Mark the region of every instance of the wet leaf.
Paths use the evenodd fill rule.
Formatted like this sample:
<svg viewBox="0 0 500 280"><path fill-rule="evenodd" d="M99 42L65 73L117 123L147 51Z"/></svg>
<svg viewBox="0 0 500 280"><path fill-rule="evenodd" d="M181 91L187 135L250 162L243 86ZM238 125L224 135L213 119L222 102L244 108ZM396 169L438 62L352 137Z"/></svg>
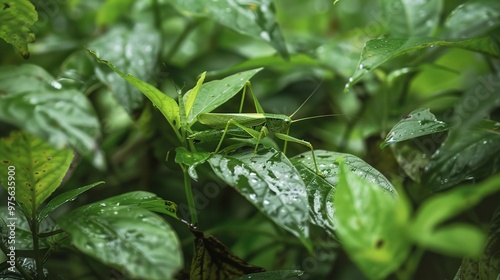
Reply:
<svg viewBox="0 0 500 280"><path fill-rule="evenodd" d="M189 15L195 14L196 15L208 17L231 29L243 34L248 35L260 40L264 40L276 49L283 58L288 59L288 52L284 40L277 22L275 18L275 7L273 1L269 0L258 0L250 2L240 1L217 1L169 0L175 7L182 12Z"/></svg>
<svg viewBox="0 0 500 280"><path fill-rule="evenodd" d="M446 41L427 38L417 38L401 39L397 38L379 39L374 39L367 42L364 48L356 70L346 85L346 90L348 90L365 75L377 68L384 63L396 57L426 48L441 46L444 47L453 47L485 53L494 56L498 57L500 54L499 50L489 37L477 38L459 41Z"/></svg>
<svg viewBox="0 0 500 280"><path fill-rule="evenodd" d="M102 59L93 51L89 50L89 54L90 53L95 56L98 61L105 64L112 70L120 76L127 82L131 85L135 87L143 93L153 104L157 108L158 108L165 118L169 123L174 130L180 127L179 112L179 107L175 100L163 93L152 85L145 82L135 77L131 74L126 74L117 69L114 65L107 61Z"/></svg>
<svg viewBox="0 0 500 280"><path fill-rule="evenodd" d="M137 80L145 81L154 77L153 71L158 54L158 47L160 44L160 36L155 28L146 24L138 24L134 26L133 30L123 25L115 25L104 35L89 45L89 49L93 49L97 57L107 60L123 72L135 76ZM142 106L143 100L142 94L133 86L137 87L137 83L131 84L129 79L125 81L112 71L104 67L97 66L95 70L98 78L109 87L117 100L125 109L129 113ZM142 91L143 89L137 88Z"/></svg>
<svg viewBox="0 0 500 280"><path fill-rule="evenodd" d="M189 126L193 125L197 120L197 116L201 114L210 112L226 102L238 93L253 76L263 68L260 68L238 73L220 80L215 80L202 84L201 88L197 96L189 113L187 122ZM187 105L187 101L191 99L190 94L184 96L184 101Z"/></svg>
<svg viewBox="0 0 500 280"><path fill-rule="evenodd" d="M213 236L206 235L199 231L191 230L196 237L195 240L195 254L191 268L190 279L210 280L214 279L227 280L232 280L239 276L251 273L264 271L263 268L251 265L235 255L223 244Z"/></svg>
<svg viewBox="0 0 500 280"><path fill-rule="evenodd" d="M188 166L188 172L190 176L193 180L197 181L198 177L195 168L199 165L204 163L209 158L211 154L207 152L191 152L183 147L177 147L176 150L175 162Z"/></svg>
<svg viewBox="0 0 500 280"><path fill-rule="evenodd" d="M381 143L380 147L383 148L390 144L416 138L422 136L449 130L451 125L439 120L431 113L429 108L419 108L407 115L394 126L387 135L385 140Z"/></svg>
<svg viewBox="0 0 500 280"><path fill-rule="evenodd" d="M496 209L491 222L487 242L482 256L480 259L466 258L463 259L460 269L454 279L457 280L464 280L487 279L496 280L500 272L500 207Z"/></svg>
<svg viewBox="0 0 500 280"><path fill-rule="evenodd" d="M383 279L397 269L404 262L410 251L411 244L404 234L409 218L409 210L407 206L398 203L393 196L384 191L377 185L349 171L349 167L340 160L338 186L333 200L335 215L332 217L336 226L336 232L347 253L367 277L375 279Z"/></svg>
<svg viewBox="0 0 500 280"><path fill-rule="evenodd" d="M68 191L61 194L55 197L48 202L43 208L40 212L37 218L39 222L41 221L56 209L67 202L75 200L79 195L87 191L100 184L105 183L101 181L101 182L94 183L89 185Z"/></svg>
<svg viewBox="0 0 500 280"><path fill-rule="evenodd" d="M498 155L500 152L500 135L484 131L469 130L468 133L464 133L459 137L455 137L449 136L438 150L434 153L429 162L422 177L422 184L434 191L440 191L451 187L466 180L478 180L494 174L500 171L500 159Z"/></svg>
<svg viewBox="0 0 500 280"><path fill-rule="evenodd" d="M4 39L8 43L13 45L20 53L25 58L29 58L30 54L28 50L28 43L33 43L35 40L35 34L30 31L30 27L38 20L38 15L32 3L27 0L5 0L0 3L0 38Z"/></svg>
<svg viewBox="0 0 500 280"><path fill-rule="evenodd" d="M59 227L71 235L72 243L77 249L107 265L111 266L132 278L153 279L171 279L183 265L182 253L179 240L172 228L160 217L142 207L141 202L147 203L157 196L144 192L134 192L103 200L77 209L67 213L58 220Z"/></svg>
<svg viewBox="0 0 500 280"><path fill-rule="evenodd" d="M57 148L61 148L69 144L92 162L97 168L104 168L104 158L96 143L97 139L100 135L100 125L93 107L84 94L72 89L66 89L41 67L29 64L18 66L0 66L0 92L5 93L0 95L0 119L17 126L28 132L41 137Z"/></svg>
<svg viewBox="0 0 500 280"><path fill-rule="evenodd" d="M388 20L386 24L390 36L396 38L421 37L430 37L434 32L438 26L443 6L443 0L437 0L413 1L411 0L385 0L381 2L381 8Z"/></svg>
<svg viewBox="0 0 500 280"><path fill-rule="evenodd" d="M497 175L480 184L473 184L456 188L447 192L437 194L425 201L418 210L409 231L414 239L419 245L433 250L438 252L456 256L462 256L479 257L482 253L485 237L483 231L470 225L456 223L443 225L446 221L452 218L458 214L474 206L488 196L496 192L500 191L500 176Z"/></svg>
<svg viewBox="0 0 500 280"><path fill-rule="evenodd" d="M209 162L216 175L228 184L234 187L258 209L266 215L279 226L299 237L306 246L310 248L308 220L309 222L307 195L305 185L298 172L283 153L270 148L263 148L254 153L253 149L246 149L225 155L217 154L210 158Z"/></svg>
<svg viewBox="0 0 500 280"><path fill-rule="evenodd" d="M476 0L472 1L469 1L457 7L448 17L444 25L446 29L442 32L449 38L469 38L483 36L494 30L500 26L500 2L495 0Z"/></svg>
<svg viewBox="0 0 500 280"><path fill-rule="evenodd" d="M57 150L39 138L23 132L12 132L9 137L0 139L0 164L7 170L14 169L14 175L10 175L6 172L0 175L1 182L5 189L9 186L8 181L14 181L16 186L15 200L20 204L25 215L31 219L36 218L37 211L40 205L58 188L64 177L73 159L73 152L68 149L63 149Z"/></svg>

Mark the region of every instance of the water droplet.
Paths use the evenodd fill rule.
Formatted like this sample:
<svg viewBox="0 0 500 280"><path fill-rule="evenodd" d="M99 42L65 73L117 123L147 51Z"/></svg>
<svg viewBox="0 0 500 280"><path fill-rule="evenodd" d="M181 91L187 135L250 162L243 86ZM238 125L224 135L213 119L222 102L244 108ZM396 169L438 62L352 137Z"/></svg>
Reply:
<svg viewBox="0 0 500 280"><path fill-rule="evenodd" d="M106 203L100 203L101 208L102 207L106 207Z"/></svg>
<svg viewBox="0 0 500 280"><path fill-rule="evenodd" d="M265 205L269 205L270 203L270 201L266 199L264 200L263 201L264 206Z"/></svg>
<svg viewBox="0 0 500 280"><path fill-rule="evenodd" d="M359 67L360 70L363 70L364 69L364 65L362 64L360 64Z"/></svg>
<svg viewBox="0 0 500 280"><path fill-rule="evenodd" d="M264 40L267 41L271 41L270 35L267 31L263 31L260 33L260 37Z"/></svg>

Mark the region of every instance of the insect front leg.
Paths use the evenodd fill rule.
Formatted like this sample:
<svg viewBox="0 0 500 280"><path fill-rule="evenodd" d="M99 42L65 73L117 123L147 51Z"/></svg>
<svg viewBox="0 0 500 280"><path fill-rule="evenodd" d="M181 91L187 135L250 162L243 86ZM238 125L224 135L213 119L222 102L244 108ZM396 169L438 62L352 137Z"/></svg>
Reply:
<svg viewBox="0 0 500 280"><path fill-rule="evenodd" d="M319 171L315 156L313 147L311 143L304 140L298 139L294 137L290 136L286 134L280 133L275 133L275 136L280 139L285 141L285 144L287 140L288 141L300 144L305 146L311 149L312 156L315 168L316 173L321 176L323 176Z"/></svg>

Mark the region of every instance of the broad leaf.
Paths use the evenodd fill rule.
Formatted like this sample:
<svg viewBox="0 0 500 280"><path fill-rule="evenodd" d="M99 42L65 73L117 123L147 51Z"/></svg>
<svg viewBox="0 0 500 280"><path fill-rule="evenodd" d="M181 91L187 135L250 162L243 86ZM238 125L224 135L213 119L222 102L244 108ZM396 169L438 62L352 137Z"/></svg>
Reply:
<svg viewBox="0 0 500 280"><path fill-rule="evenodd" d="M89 50L90 53L95 56L98 61L105 64L112 70L124 79L131 85L138 89L152 102L154 106L158 108L174 130L180 127L179 112L179 107L175 101L175 100L163 93L152 85L145 82L135 77L131 74L126 74L117 69L114 65L107 61L102 59L93 51Z"/></svg>
<svg viewBox="0 0 500 280"><path fill-rule="evenodd" d="M152 78L155 65L158 53L158 47L160 44L160 36L155 28L145 24L138 24L131 30L125 26L118 25L109 30L106 34L90 44L89 48L95 51L97 57L104 58L109 61L119 69L125 73L129 73L137 78L137 80L147 80ZM130 85L137 86L137 84L128 84L115 73L105 68L96 67L96 73L98 78L109 87L118 101L129 113L141 106L143 101L143 95ZM141 88L137 88L145 93Z"/></svg>
<svg viewBox="0 0 500 280"><path fill-rule="evenodd" d="M72 89L66 89L42 68L34 65L26 64L19 66L0 66L0 94L0 110L0 120L13 124L33 134L43 138L56 147L61 148L70 143L77 151L91 160L98 167L102 168L104 164L103 156L97 147L96 141L100 134L100 125L95 112L92 106L84 94Z"/></svg>
<svg viewBox="0 0 500 280"><path fill-rule="evenodd" d="M438 121L428 108L420 108L413 111L409 114L405 116L391 129L386 138L380 145L382 149L390 144L416 138L422 136L449 130L452 126L442 121Z"/></svg>
<svg viewBox="0 0 500 280"><path fill-rule="evenodd" d="M336 226L336 232L347 253L362 271L366 275L374 279L383 279L397 269L403 263L410 251L411 244L406 237L404 227L408 224L409 212L407 207L399 205L393 196L389 195L377 185L349 171L349 167L341 161L338 186L333 201L335 212L333 219Z"/></svg>
<svg viewBox="0 0 500 280"><path fill-rule="evenodd" d="M455 47L485 53L494 56L499 56L499 50L489 37L477 38L460 41L447 41L425 38L419 38L401 39L397 38L381 39L374 39L367 42L363 50L357 69L346 85L346 90L349 90L351 86L359 81L364 75L377 68L384 63L396 57L422 49L432 47L442 46L445 47Z"/></svg>
<svg viewBox="0 0 500 280"><path fill-rule="evenodd" d="M494 30L500 26L500 2L496 0L472 0L460 5L453 11L451 13L446 20L445 25L444 35L449 38L469 38L483 36L487 35L489 32Z"/></svg>
<svg viewBox="0 0 500 280"><path fill-rule="evenodd" d="M190 279L209 280L215 279L226 280L232 280L239 276L251 273L264 271L264 269L256 266L250 265L240 258L234 255L227 247L214 237L198 231L192 231L195 236L195 255L191 266Z"/></svg>
<svg viewBox="0 0 500 280"><path fill-rule="evenodd" d="M189 113L187 122L189 126L193 125L197 120L197 115L210 112L226 102L238 93L254 75L263 68L260 68L238 73L220 80L215 80L202 84L201 89L199 92ZM190 94L184 96L185 105L191 99Z"/></svg>
<svg viewBox="0 0 500 280"><path fill-rule="evenodd" d="M68 191L61 194L55 197L48 202L43 208L40 212L37 218L39 222L41 221L56 209L67 202L75 200L79 195L96 186L105 182L100 182L94 183L89 185Z"/></svg>
<svg viewBox="0 0 500 280"><path fill-rule="evenodd" d="M270 271L266 272L254 273L247 275L242 276L234 280L243 280L247 279L258 280L277 280L296 279L300 279L295 276L300 276L304 274L304 271L296 270L280 270L276 271Z"/></svg>
<svg viewBox="0 0 500 280"><path fill-rule="evenodd" d="M498 155L500 152L500 135L488 132L469 130L468 133L464 133L459 137L454 137L450 135L438 150L434 153L429 162L422 177L422 184L434 191L438 191L446 189L466 180L479 180L496 173L500 170L500 159Z"/></svg>
<svg viewBox="0 0 500 280"><path fill-rule="evenodd" d="M207 72L203 72L197 82L195 87L187 92L183 98L184 102L185 100L185 105L186 117L188 117L191 110L197 97L203 83L205 79L206 73Z"/></svg>
<svg viewBox="0 0 500 280"><path fill-rule="evenodd" d="M26 133L20 132L12 132L9 137L0 139L0 165L4 166L6 171L9 166L15 167L13 178L15 179L16 191L15 199L21 206L23 211L29 219L34 219L38 208L59 186L65 175L70 165L73 158L73 154L71 150L65 149L56 150L41 139ZM3 172L0 176L2 184L6 189L11 178L8 178L7 172Z"/></svg>
<svg viewBox="0 0 500 280"><path fill-rule="evenodd" d="M434 32L438 26L443 6L443 0L426 0L422 1L404 0L381 0L382 7L381 8L384 13L386 18L388 19L386 23L390 36L396 38L421 37L430 37Z"/></svg>
<svg viewBox="0 0 500 280"><path fill-rule="evenodd" d="M35 40L35 34L32 33L29 28L38 20L38 15L32 3L28 0L5 0L0 3L0 38L4 39L8 43L13 45L20 53L25 58L29 58L30 54L28 50L28 43L33 43Z"/></svg>
<svg viewBox="0 0 500 280"><path fill-rule="evenodd" d="M273 1L269 0L258 0L250 2L240 1L219 1L169 0L179 10L189 15L193 14L208 17L227 27L239 32L267 42L276 49L281 56L286 59L288 58L288 52L281 32L275 18L275 9Z"/></svg>
<svg viewBox="0 0 500 280"><path fill-rule="evenodd" d="M457 256L464 256L479 257L482 252L485 237L481 230L470 226L458 224L442 224L458 214L478 204L481 200L494 193L500 191L500 176L497 175L480 184L474 184L460 187L444 193L437 194L425 201L418 210L409 232L411 233L412 237L419 245L439 252Z"/></svg>
<svg viewBox="0 0 500 280"><path fill-rule="evenodd" d="M236 188L250 202L279 226L299 237L306 246L310 247L308 220L309 220L306 187L298 172L284 154L273 149L265 148L254 153L253 149L248 149L226 155L217 154L210 158L209 162L216 175L228 184Z"/></svg>
<svg viewBox="0 0 500 280"><path fill-rule="evenodd" d="M173 229L160 217L141 207L140 200L150 201L154 195L143 192L136 192L104 200L79 208L64 215L58 221L59 226L71 236L72 243L77 249L107 265L115 268L132 278L151 279L172 279L175 274L183 265L180 243Z"/></svg>

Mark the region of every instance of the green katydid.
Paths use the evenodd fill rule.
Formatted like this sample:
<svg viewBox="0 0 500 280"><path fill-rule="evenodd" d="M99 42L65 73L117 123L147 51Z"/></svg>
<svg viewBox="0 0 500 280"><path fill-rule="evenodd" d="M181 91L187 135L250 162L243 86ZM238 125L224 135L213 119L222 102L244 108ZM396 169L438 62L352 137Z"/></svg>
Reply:
<svg viewBox="0 0 500 280"><path fill-rule="evenodd" d="M251 137L257 140L256 150L260 140L268 135L269 131L273 132L276 137L285 141L283 152L286 152L286 146L288 141L301 144L311 149L312 156L317 174L320 174L315 158L313 146L308 142L288 135L292 123L303 120L325 116L316 116L292 121L292 117L301 109L317 90L317 87L302 104L289 116L282 114L272 114L264 113L262 108L251 91L256 108L257 113L204 113L197 116L199 122L214 129L205 131L197 132L187 137L198 142L204 142L219 141L215 153L219 151L222 143L227 134L237 137L242 137L246 138Z"/></svg>

